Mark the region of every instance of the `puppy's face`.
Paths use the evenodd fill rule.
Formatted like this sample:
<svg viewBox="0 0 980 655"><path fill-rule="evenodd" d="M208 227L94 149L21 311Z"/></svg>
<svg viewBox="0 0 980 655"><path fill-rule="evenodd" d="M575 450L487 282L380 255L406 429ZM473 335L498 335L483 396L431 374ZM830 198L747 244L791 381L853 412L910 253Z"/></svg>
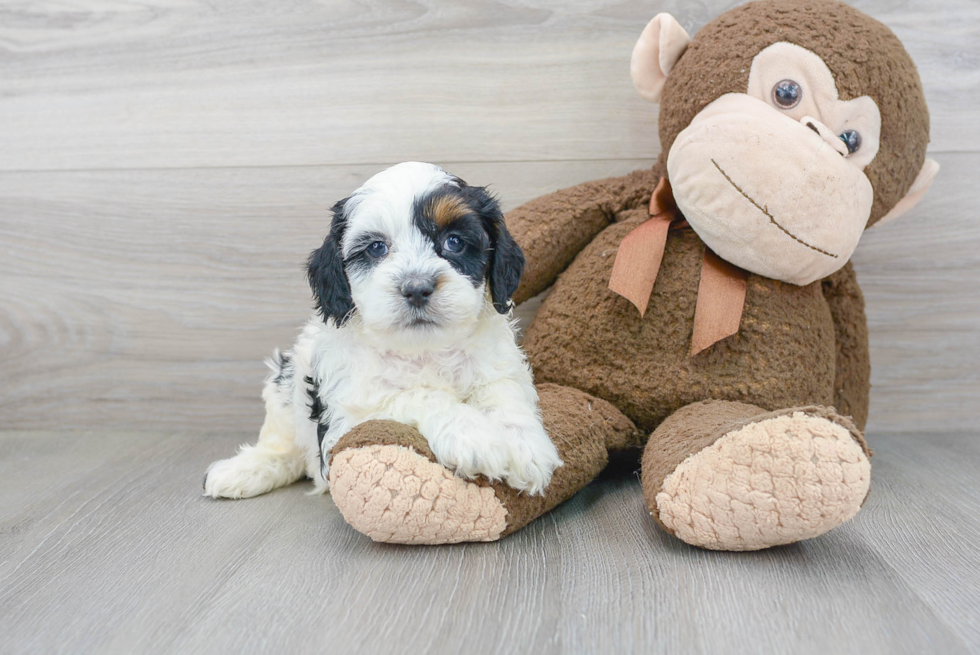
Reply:
<svg viewBox="0 0 980 655"><path fill-rule="evenodd" d="M471 187L434 165L412 162L399 164L374 176L348 198L336 204L330 233L321 248L311 254L308 276L322 316L340 326L356 313L365 329L390 336L394 342L428 343L446 339L475 323L490 301L501 314L507 312L524 267L523 255L507 231L497 202L482 187Z"/></svg>

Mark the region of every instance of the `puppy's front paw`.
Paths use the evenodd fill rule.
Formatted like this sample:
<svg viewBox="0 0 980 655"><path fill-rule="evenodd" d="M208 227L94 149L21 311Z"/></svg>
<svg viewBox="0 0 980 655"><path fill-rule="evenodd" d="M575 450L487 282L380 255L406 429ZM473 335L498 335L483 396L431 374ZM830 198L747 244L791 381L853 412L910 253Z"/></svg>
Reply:
<svg viewBox="0 0 980 655"><path fill-rule="evenodd" d="M493 481L503 480L508 472L509 450L498 435L488 427L471 421L457 426L452 434L429 440L429 444L438 462L442 465L455 471L457 475L468 479L472 479L482 475Z"/></svg>
<svg viewBox="0 0 980 655"><path fill-rule="evenodd" d="M522 440L516 443L507 466L507 471L503 477L504 481L513 488L533 495L542 494L549 484L555 469L563 464L554 445L545 437L545 443Z"/></svg>
<svg viewBox="0 0 980 655"><path fill-rule="evenodd" d="M532 494L542 494L549 483L555 469L563 464L556 449L542 429L539 434L525 430L504 428L500 426L471 423L459 426L454 434L449 437L430 441L430 446L440 464L452 469L462 477L470 479L483 475L491 481L502 480L515 489Z"/></svg>

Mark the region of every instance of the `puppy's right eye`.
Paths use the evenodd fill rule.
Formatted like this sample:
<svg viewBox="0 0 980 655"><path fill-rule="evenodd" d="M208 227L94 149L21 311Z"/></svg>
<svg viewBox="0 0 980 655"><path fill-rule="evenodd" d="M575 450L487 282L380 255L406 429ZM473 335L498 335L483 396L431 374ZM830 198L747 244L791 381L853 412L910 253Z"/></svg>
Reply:
<svg viewBox="0 0 980 655"><path fill-rule="evenodd" d="M382 241L375 241L368 246L365 252L370 256L374 258L381 258L387 255L389 250L387 244Z"/></svg>
<svg viewBox="0 0 980 655"><path fill-rule="evenodd" d="M443 246L443 249L451 253L459 253L463 248L463 242L457 235L452 235L445 239Z"/></svg>

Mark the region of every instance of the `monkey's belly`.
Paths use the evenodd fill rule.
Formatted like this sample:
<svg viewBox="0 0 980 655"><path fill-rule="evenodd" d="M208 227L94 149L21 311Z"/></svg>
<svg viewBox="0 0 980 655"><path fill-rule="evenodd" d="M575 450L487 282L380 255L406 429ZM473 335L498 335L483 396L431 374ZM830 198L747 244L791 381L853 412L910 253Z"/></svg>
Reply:
<svg viewBox="0 0 980 655"><path fill-rule="evenodd" d="M608 289L608 280L619 242L637 223L633 222L612 224L584 249L557 281L528 330L524 344L537 382L552 382L578 388L613 403L647 433L680 407L704 399L736 400L774 409L810 404L832 404L835 367L835 339L832 318L819 283L801 287L750 275L739 333L717 343L692 358L689 354L704 245L691 230L671 232L647 313L642 319L633 304Z"/></svg>

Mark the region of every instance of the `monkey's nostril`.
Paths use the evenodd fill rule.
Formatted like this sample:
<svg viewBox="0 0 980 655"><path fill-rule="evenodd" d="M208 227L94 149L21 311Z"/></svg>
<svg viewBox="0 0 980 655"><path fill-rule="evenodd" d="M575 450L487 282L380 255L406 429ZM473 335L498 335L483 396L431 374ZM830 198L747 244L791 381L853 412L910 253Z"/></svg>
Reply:
<svg viewBox="0 0 980 655"><path fill-rule="evenodd" d="M799 120L803 125L815 133L826 143L837 152L843 156L847 155L848 151L842 140L832 131L825 125L815 118L809 116L805 116Z"/></svg>

